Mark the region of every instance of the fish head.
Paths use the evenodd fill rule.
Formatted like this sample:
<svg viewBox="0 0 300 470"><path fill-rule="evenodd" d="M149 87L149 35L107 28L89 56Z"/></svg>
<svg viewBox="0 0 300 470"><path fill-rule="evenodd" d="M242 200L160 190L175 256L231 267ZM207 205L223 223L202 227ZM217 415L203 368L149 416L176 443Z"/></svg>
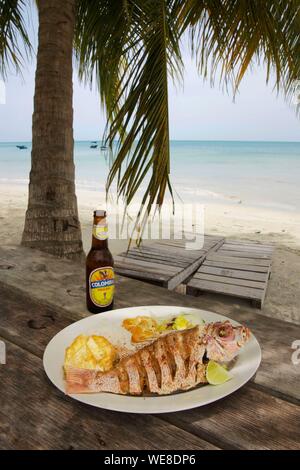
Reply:
<svg viewBox="0 0 300 470"><path fill-rule="evenodd" d="M239 351L250 338L250 330L244 326L240 326L234 327L228 320L223 322L217 322L208 324L205 330L203 338L203 342L206 348L206 358L219 362L229 362L237 355Z"/></svg>

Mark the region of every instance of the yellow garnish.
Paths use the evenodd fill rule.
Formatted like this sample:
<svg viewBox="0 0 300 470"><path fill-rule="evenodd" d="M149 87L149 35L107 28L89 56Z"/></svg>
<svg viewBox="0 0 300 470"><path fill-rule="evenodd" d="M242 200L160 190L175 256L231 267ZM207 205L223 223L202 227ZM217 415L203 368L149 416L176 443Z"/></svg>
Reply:
<svg viewBox="0 0 300 470"><path fill-rule="evenodd" d="M105 337L93 335L91 336L79 335L65 351L65 360L64 365L65 367L70 366L75 368L92 369L96 369L102 371L106 371L111 369L117 356L117 352L111 343Z"/></svg>
<svg viewBox="0 0 300 470"><path fill-rule="evenodd" d="M153 318L145 316L140 316L133 318L125 319L122 324L123 327L132 334L131 342L136 343L143 342L157 336L158 332L158 327L157 323Z"/></svg>
<svg viewBox="0 0 300 470"><path fill-rule="evenodd" d="M175 320L173 324L172 329L177 330L183 330L189 328L193 326L192 323L190 323L184 315L179 315Z"/></svg>
<svg viewBox="0 0 300 470"><path fill-rule="evenodd" d="M125 319L122 324L123 327L132 334L131 342L136 343L143 342L148 340L153 339L163 332L174 330L183 330L195 326L183 315L179 315L179 316L164 320L158 323L153 318L146 316L137 316L139 317Z"/></svg>

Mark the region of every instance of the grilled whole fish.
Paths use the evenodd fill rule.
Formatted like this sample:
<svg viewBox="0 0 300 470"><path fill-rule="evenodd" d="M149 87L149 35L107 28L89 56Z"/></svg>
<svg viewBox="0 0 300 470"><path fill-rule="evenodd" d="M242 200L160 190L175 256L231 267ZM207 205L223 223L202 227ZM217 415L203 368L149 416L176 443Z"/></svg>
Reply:
<svg viewBox="0 0 300 470"><path fill-rule="evenodd" d="M192 388L199 384L207 383L206 376L206 367L207 359L217 360L223 362L232 360L242 346L249 339L250 331L244 327L234 327L228 322L219 322L205 325L204 327L196 326L188 330L172 332L160 337L150 344L121 359L112 370L105 372L94 370L78 369L70 367L65 367L66 389L66 394L108 392L116 394L142 395L147 393L165 395Z"/></svg>

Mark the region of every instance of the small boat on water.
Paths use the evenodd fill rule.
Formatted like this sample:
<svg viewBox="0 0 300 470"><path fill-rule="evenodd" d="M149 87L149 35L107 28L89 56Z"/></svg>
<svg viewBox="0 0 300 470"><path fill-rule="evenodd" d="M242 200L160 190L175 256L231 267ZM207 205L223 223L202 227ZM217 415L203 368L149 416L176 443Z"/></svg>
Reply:
<svg viewBox="0 0 300 470"><path fill-rule="evenodd" d="M102 150L107 150L107 147L103 145L99 148Z"/></svg>
<svg viewBox="0 0 300 470"><path fill-rule="evenodd" d="M23 145L17 145L16 147L21 150L29 148L27 146Z"/></svg>
<svg viewBox="0 0 300 470"><path fill-rule="evenodd" d="M98 147L97 143L96 145L90 145L90 148L94 149Z"/></svg>

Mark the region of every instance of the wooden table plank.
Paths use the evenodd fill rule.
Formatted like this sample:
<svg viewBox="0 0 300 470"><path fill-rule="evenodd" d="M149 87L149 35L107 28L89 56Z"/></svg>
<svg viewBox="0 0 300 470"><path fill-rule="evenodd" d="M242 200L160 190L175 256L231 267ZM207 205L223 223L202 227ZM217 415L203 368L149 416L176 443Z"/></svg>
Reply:
<svg viewBox="0 0 300 470"><path fill-rule="evenodd" d="M0 449L127 449L173 449L215 449L216 447L206 441L162 420L158 417L118 413L89 407L61 394L47 379L42 367L42 360L15 345L7 341L7 366L0 366L0 381L1 385L0 404Z"/></svg>
<svg viewBox="0 0 300 470"><path fill-rule="evenodd" d="M226 249L222 247L217 253L224 256L229 256L241 258L254 259L270 260L272 256L271 254L263 254L252 251L244 250L246 251L238 251L226 250Z"/></svg>
<svg viewBox="0 0 300 470"><path fill-rule="evenodd" d="M259 281L257 280L253 281L250 277L250 279L242 279L237 277L229 276L223 276L214 274L210 274L203 272L198 271L193 277L193 279L198 280L196 279L203 280L204 280L216 282L220 282L233 285L242 286L261 289L264 290L265 286L264 282Z"/></svg>
<svg viewBox="0 0 300 470"><path fill-rule="evenodd" d="M144 260L143 261L136 259L130 258L126 256L120 256L115 256L114 259L115 263L115 267L119 269L123 266L126 268L132 269L133 268L140 269L141 271L152 272L156 273L158 271L172 275L178 271L178 268L170 265L165 265L157 263L152 261Z"/></svg>
<svg viewBox="0 0 300 470"><path fill-rule="evenodd" d="M260 266L269 267L270 263L270 260L266 259L267 260L262 259L252 258L240 257L220 254L220 251L216 252L218 253L213 253L208 255L206 260L217 261L233 262L237 264L247 265Z"/></svg>
<svg viewBox="0 0 300 470"><path fill-rule="evenodd" d="M206 259L204 266L209 267L215 267L224 269L231 269L243 271L247 271L261 273L268 273L269 271L269 266L257 266L249 264L244 264L232 262L228 262L216 260L208 260Z"/></svg>
<svg viewBox="0 0 300 470"><path fill-rule="evenodd" d="M0 282L1 311L0 334L24 348L28 349L36 354L41 355L48 341L69 322L74 321L89 315L86 309L84 296L81 288L73 289L73 296L68 295L67 291L71 288L71 280L65 282L64 290L60 290L63 282L60 276L44 289L41 287L40 291L30 288L35 281L35 273L31 273L31 283L27 284L24 274L22 286L28 289L28 294L20 290L19 277L14 278L13 286L8 286ZM291 400L300 400L300 381L299 366L292 365L291 356L293 352L291 348L292 342L300 337L300 326L263 316L251 311L236 309L231 309L227 316L248 326L257 338L261 345L263 358L262 363L254 379L257 384ZM165 289L127 278L119 277L116 283L116 291L115 308L144 305L169 305L199 308L205 308L205 302L200 298L184 296ZM80 271L73 269L74 275L72 284L80 284ZM41 330L33 330L29 325L44 326ZM49 316L53 316L56 321L43 321ZM68 261L61 261L62 264L73 264ZM81 284L84 284L84 276L82 272ZM216 309L217 313L224 314L224 311ZM41 296L33 299L34 293ZM47 298L49 305L44 305ZM31 306L27 305L29 300Z"/></svg>
<svg viewBox="0 0 300 470"><path fill-rule="evenodd" d="M166 259L170 259L170 261L176 264L177 258L184 262L188 263L190 261L195 259L195 255L194 252L182 249L170 249L166 250L164 246L160 247L157 245L152 245L150 246L145 246L140 249L136 248L132 248L131 252L135 254L138 253L142 255L147 257L152 256L161 257ZM202 249L203 250L197 250L197 256L200 252L200 256L206 251Z"/></svg>
<svg viewBox="0 0 300 470"><path fill-rule="evenodd" d="M139 271L132 269L122 269L123 276L127 276L125 277L136 279L134 278L138 277L143 281L148 282L155 285L163 286L165 287L169 278L169 276L165 274L159 273L155 274L155 279L152 272L148 272Z"/></svg>
<svg viewBox="0 0 300 470"><path fill-rule="evenodd" d="M0 448L90 448L129 449L139 448L148 449L177 449L212 448L214 445L221 448L264 449L296 449L300 439L300 415L298 406L270 395L268 386L265 391L256 389L249 385L227 398L206 407L165 416L149 417L115 413L103 410L96 410L65 397L48 382L42 369L41 357L46 343L55 330L65 326L68 321L64 316L62 311L55 312L15 290L1 287L1 297L3 301L1 313L1 330L7 333L3 338L7 343L7 366L0 367L0 383L5 384L0 396L0 412L1 422L7 425L0 427ZM269 385L271 376L277 373L272 367L272 357L266 357L267 367L261 368ZM280 346L273 337L276 348L276 359L281 374L284 360ZM15 345L17 343L37 354L36 356ZM268 330L265 326L260 333L268 337ZM289 337L293 325L287 325ZM14 340L14 344L7 340L7 335ZM160 435L164 435L163 444ZM31 326L42 329L35 330ZM37 430L33 435L32 429ZM285 335L279 331L278 335Z"/></svg>
<svg viewBox="0 0 300 470"><path fill-rule="evenodd" d="M199 274L209 274L216 275L222 277L226 276L228 278L243 279L248 280L252 280L264 282L267 280L267 271L264 273L258 273L255 271L250 271L252 270L245 271L237 269L230 269L219 267L218 268L209 266L205 263L205 264L201 266L197 272L195 273L195 277L199 277Z"/></svg>
<svg viewBox="0 0 300 470"><path fill-rule="evenodd" d="M5 318L5 322L0 321L1 334L4 333L16 343L22 345L30 344L30 339L34 330L23 326L31 319L36 319L40 317L38 308L36 313L27 308L21 309L24 297L34 299L39 306L46 305L60 312L60 316L66 317L74 321L89 315L85 303L85 274L84 265L75 264L67 260L58 260L54 257L35 250L33 258L31 249L20 247L2 247L0 251L0 290L1 304L0 315ZM214 302L214 311L247 325L256 336L262 348L263 360L254 380L256 384L290 400L300 400L300 380L299 367L292 364L291 358L293 351L291 347L292 342L300 338L300 326L264 316L247 307L224 302ZM163 288L120 276L116 281L116 289L115 308L144 305L169 305L211 309L211 301L209 297L203 296L198 298L181 295ZM62 328L58 325L49 323L45 329L39 331L50 339ZM9 302L15 298L19 299L18 309L11 308ZM43 344L39 348L43 349L47 341L44 335ZM13 266L7 270L5 266Z"/></svg>
<svg viewBox="0 0 300 470"><path fill-rule="evenodd" d="M238 245L250 247L254 247L258 249L263 248L268 248L272 250L275 248L275 245L266 244L264 243L262 244L261 242L249 241L242 240L230 239L226 238L226 243L233 245Z"/></svg>
<svg viewBox="0 0 300 470"><path fill-rule="evenodd" d="M146 245L139 248L133 247L130 251L137 253L145 254L150 255L159 255L163 257L170 258L175 261L178 257L184 261L188 261L195 258L195 254L194 251L175 248L166 247L165 245L154 244L152 245ZM201 253L206 251L203 249L197 251L197 255L199 251Z"/></svg>
<svg viewBox="0 0 300 470"><path fill-rule="evenodd" d="M127 258L131 259L129 258L140 260L145 260L149 259L149 261L162 264L171 265L172 265L172 262L175 263L175 259L173 260L169 258L163 257L161 255L143 254L138 253L131 251L132 252L128 253ZM178 260L177 258L176 263L179 266L184 267L186 266L186 262L179 259Z"/></svg>
<svg viewBox="0 0 300 470"><path fill-rule="evenodd" d="M243 245L233 245L229 243L225 242L221 248L230 251L245 251L259 253L268 255L272 255L272 254L274 250L273 248L267 248L262 245L260 248L260 246L256 246L248 245L247 246Z"/></svg>
<svg viewBox="0 0 300 470"><path fill-rule="evenodd" d="M240 298L243 298L253 300L262 300L264 294L264 290L255 288L242 286L238 285L231 285L227 283L220 282L200 279L194 277L189 282L187 286L187 292L188 294L193 292L193 288L202 291L215 293L228 295Z"/></svg>
<svg viewBox="0 0 300 470"><path fill-rule="evenodd" d="M285 449L298 450L300 439L300 408L256 389L250 386L241 389L230 396L213 404L193 410L170 414L163 417L171 423L182 427L191 432L216 444L222 441L222 448L231 449L260 449L264 450L271 449L275 450Z"/></svg>

